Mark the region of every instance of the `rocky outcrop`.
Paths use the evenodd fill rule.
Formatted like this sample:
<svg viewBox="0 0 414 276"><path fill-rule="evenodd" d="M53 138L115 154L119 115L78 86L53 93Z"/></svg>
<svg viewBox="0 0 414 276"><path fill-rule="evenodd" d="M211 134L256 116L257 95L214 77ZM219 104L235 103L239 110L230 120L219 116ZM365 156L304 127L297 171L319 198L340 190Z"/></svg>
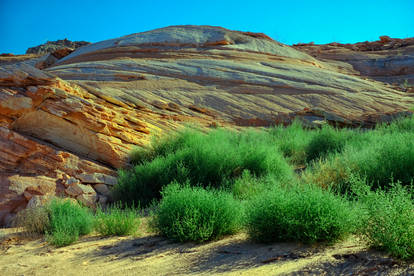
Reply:
<svg viewBox="0 0 414 276"><path fill-rule="evenodd" d="M52 53L58 51L56 50L65 49L69 49L74 50L80 47L91 44L89 43L91 42L81 41L73 41L73 42L65 38L66 39L54 41L47 41L46 43L39 45L35 47L28 48L26 51L26 54L33 54L42 55Z"/></svg>
<svg viewBox="0 0 414 276"><path fill-rule="evenodd" d="M377 120L386 120L405 113L414 103L413 95L396 89L392 86L369 78L362 77L360 72L344 61L315 57L307 50L302 51L277 42L262 34L232 31L217 27L201 26L174 26L100 42L72 51L63 49L49 55L52 62L39 66L46 56L29 56L0 57L0 224L8 224L16 212L28 206L36 206L52 196L70 197L92 207L98 203L105 204L110 198L110 189L116 182L116 170L127 164L129 152L135 147L146 147L152 136L164 135L189 123L196 123L206 128L220 126L238 128L244 126L267 126L275 124L288 124L297 117L314 126L323 121L342 126L356 126L371 127Z"/></svg>
<svg viewBox="0 0 414 276"><path fill-rule="evenodd" d="M369 77L373 79L388 83L393 84L395 89L401 90L405 92L414 92L414 63L414 38L401 39L391 38L387 36L381 36L380 40L371 42L362 42L354 44L349 44L331 43L323 45L309 44L298 44L293 46L297 49L306 52L316 58L332 64L336 64L351 73Z"/></svg>
<svg viewBox="0 0 414 276"><path fill-rule="evenodd" d="M146 146L150 139L149 134L158 135L162 130L179 128L183 122L197 122L207 126L210 122L203 113L196 117L180 113L178 106L171 104L157 112L138 106L124 103L109 96L100 95L99 91L89 90L63 80L28 65L22 63L0 67L0 225L8 225L16 213L28 206L35 206L54 196L71 197L92 208L98 204L104 205L111 198L110 190L116 183L116 169L126 164L129 152L136 146Z"/></svg>

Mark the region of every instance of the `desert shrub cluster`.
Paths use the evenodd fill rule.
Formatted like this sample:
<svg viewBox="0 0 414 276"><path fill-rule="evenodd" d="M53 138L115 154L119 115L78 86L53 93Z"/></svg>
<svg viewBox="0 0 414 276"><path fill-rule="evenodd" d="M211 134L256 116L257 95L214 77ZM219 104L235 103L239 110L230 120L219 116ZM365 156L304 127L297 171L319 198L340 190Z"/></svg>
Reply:
<svg viewBox="0 0 414 276"><path fill-rule="evenodd" d="M402 259L413 259L413 217L414 211L411 191L414 175L414 118L405 118L389 124L379 125L373 130L353 129L339 129L326 125L316 129L305 128L298 120L288 127L278 126L270 129L235 131L216 129L207 133L189 128L174 136L154 141L152 147L135 151L132 156L133 169L121 171L119 181L114 191L117 199L124 202L146 205L156 200L160 203L154 216L155 226L161 234L178 241L206 241L240 231L246 231L252 239L260 242L297 241L308 243L321 242L334 242L351 234L359 235L376 248L382 249ZM292 173L296 168L306 168L299 174Z"/></svg>
<svg viewBox="0 0 414 276"><path fill-rule="evenodd" d="M350 203L346 200L316 186L310 185L293 185L289 187L275 186L270 190L257 196L248 204L247 212L247 229L250 236L254 239L263 242L286 241L300 241L305 243L322 242L320 241L332 242L341 238L354 231L357 218L357 214Z"/></svg>
<svg viewBox="0 0 414 276"><path fill-rule="evenodd" d="M354 187L355 192L362 203L362 209L365 215L364 222L360 227L361 232L372 246L378 249L387 251L393 255L402 259L412 259L414 256L414 204L412 194L412 188L405 187L398 183L391 182L387 191L383 188L379 188L373 191L363 180L358 179L358 184L356 190Z"/></svg>
<svg viewBox="0 0 414 276"><path fill-rule="evenodd" d="M242 203L234 199L230 193L223 191L210 189L208 190L201 187L192 187L187 183L183 185L177 183L173 183L165 187L162 192L162 198L155 219L155 224L161 233L167 237L180 242L189 241L201 242L218 238L224 235L235 233L242 228L243 214Z"/></svg>
<svg viewBox="0 0 414 276"><path fill-rule="evenodd" d="M196 130L188 129L166 140L156 141L152 149L140 150L141 154L135 153L133 161L137 165L131 170L120 172L119 182L114 191L115 198L130 204L135 203L145 207L154 199L159 199L161 189L173 181L181 183L189 181L190 185L199 185L206 187L220 188L230 185L246 170L256 177L271 175L276 179L282 179L291 177L292 169L278 149L275 143L275 138L267 133L255 131L238 132L218 129L206 134Z"/></svg>
<svg viewBox="0 0 414 276"><path fill-rule="evenodd" d="M353 234L361 237L374 247L388 252L401 259L414 259L414 206L412 194L412 187L414 176L414 119L410 117L378 126L374 129L339 129L326 125L316 129L309 129L297 121L287 127L234 131L217 128L206 132L192 128L188 128L174 135L154 140L151 147L134 151L131 157L131 167L120 171L118 184L112 190L114 197L120 204L106 211L98 210L94 214L80 206L76 207L66 203L53 203L37 213L40 222L26 223L27 230L45 233L50 241L57 245L64 245L93 230L103 235L131 235L137 228L139 223L138 210L120 207L129 206L153 207L152 224L160 234L179 242L203 242L244 231L255 241L262 242L287 241L308 243L323 242L332 243Z"/></svg>
<svg viewBox="0 0 414 276"><path fill-rule="evenodd" d="M80 236L90 234L93 230L104 236L118 235L119 236L132 234L137 231L140 216L138 210L133 208L121 208L120 204L109 207L104 211L97 209L95 213L90 209L75 202L65 199L54 198L44 206L26 209L19 213L15 221L15 226L22 227L30 234L44 234L48 242L58 247L68 245L78 240Z"/></svg>

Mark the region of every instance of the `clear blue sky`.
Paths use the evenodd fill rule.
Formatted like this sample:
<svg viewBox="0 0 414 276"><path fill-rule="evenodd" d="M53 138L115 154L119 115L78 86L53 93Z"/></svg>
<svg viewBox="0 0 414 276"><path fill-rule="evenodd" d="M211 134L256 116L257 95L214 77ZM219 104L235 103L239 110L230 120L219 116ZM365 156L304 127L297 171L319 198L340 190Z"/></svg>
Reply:
<svg viewBox="0 0 414 276"><path fill-rule="evenodd" d="M190 0L164 1L138 0L134 1L114 0L80 0L63 1L55 0L0 0L0 53L23 54L28 47L36 46L50 40L67 38L71 40L83 40L94 42L166 26L186 24L219 26L236 30L262 32L283 43L289 44L303 42L327 43L332 42L351 43L369 40L377 40L379 35L387 35L401 38L414 36L414 0L345 0L341 1L331 0L319 0L301 1L297 0L265 1L256 0L220 1L212 0L204 1Z"/></svg>

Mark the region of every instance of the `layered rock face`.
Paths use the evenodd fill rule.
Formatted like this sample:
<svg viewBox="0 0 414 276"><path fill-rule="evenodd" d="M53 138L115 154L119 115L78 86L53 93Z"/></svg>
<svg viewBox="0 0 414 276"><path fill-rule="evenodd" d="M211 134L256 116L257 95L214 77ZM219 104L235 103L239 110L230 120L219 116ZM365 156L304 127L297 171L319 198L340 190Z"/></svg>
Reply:
<svg viewBox="0 0 414 276"><path fill-rule="evenodd" d="M116 183L116 170L126 165L129 152L134 148L148 145L152 136L164 135L189 123L197 123L204 127L221 125L227 127L266 126L278 123L288 123L297 116L310 123L322 120L348 125L372 124L379 120L388 120L398 115L405 115L414 102L412 94L395 89L391 85L365 77L348 62L311 56L306 48L302 51L279 43L262 34L231 31L222 28L205 26L173 26L92 44L55 57L56 61L40 70L35 67L37 60L14 57L0 57L0 225L9 223L16 212L28 206L35 206L53 195L72 197L90 206L110 200L109 188Z"/></svg>
<svg viewBox="0 0 414 276"><path fill-rule="evenodd" d="M47 71L67 80L92 87L123 102L127 103L150 106L152 101L171 102L181 106L198 105L213 111L220 117L232 121L241 121L254 118L271 122L277 113L297 111L306 108L319 108L348 118L361 116L366 113L389 112L398 109L405 109L412 101L412 97L406 93L400 93L384 83L361 78L360 73L352 68L350 64L346 65L322 61L286 45L281 44L270 39L213 27L177 26L131 35L86 46L65 57Z"/></svg>
<svg viewBox="0 0 414 276"><path fill-rule="evenodd" d="M369 42L364 42L353 44L348 44L332 43L324 45L306 44L298 44L293 46L297 49L308 53L314 57L339 66L343 63L347 67L352 66L352 69L362 76L366 76L372 79L377 80L391 84L396 88L406 92L414 92L414 38L401 39L391 38L387 36L381 36L379 41Z"/></svg>

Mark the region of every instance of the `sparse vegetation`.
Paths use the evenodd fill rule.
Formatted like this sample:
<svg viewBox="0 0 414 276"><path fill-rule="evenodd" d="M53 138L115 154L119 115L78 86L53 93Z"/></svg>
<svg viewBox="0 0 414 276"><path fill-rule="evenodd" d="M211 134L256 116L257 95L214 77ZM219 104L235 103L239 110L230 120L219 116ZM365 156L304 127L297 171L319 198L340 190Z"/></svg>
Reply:
<svg viewBox="0 0 414 276"><path fill-rule="evenodd" d="M108 208L104 211L100 208L98 208L95 216L94 227L99 234L103 236L121 236L130 235L136 233L140 224L140 217L138 209L131 207L126 207L122 208L121 204L119 203Z"/></svg>
<svg viewBox="0 0 414 276"><path fill-rule="evenodd" d="M37 208L28 208L23 210L18 213L14 220L13 225L16 227L22 227L26 230L26 234L31 235L40 234L44 234L50 226L50 222L48 209L44 207L39 207Z"/></svg>
<svg viewBox="0 0 414 276"><path fill-rule="evenodd" d="M408 91L414 86L410 84L408 80L409 79L405 79L404 81L400 86L403 90L408 92Z"/></svg>

